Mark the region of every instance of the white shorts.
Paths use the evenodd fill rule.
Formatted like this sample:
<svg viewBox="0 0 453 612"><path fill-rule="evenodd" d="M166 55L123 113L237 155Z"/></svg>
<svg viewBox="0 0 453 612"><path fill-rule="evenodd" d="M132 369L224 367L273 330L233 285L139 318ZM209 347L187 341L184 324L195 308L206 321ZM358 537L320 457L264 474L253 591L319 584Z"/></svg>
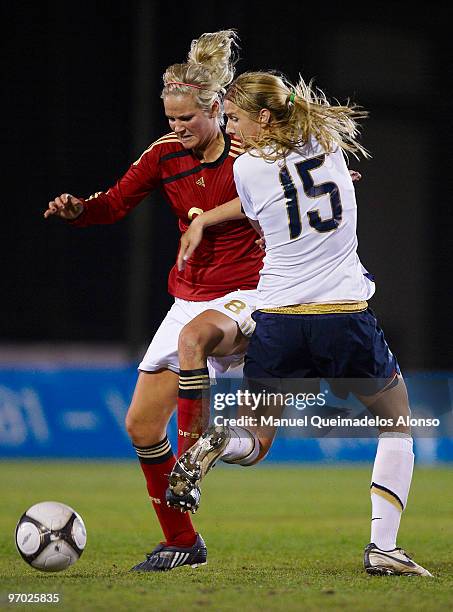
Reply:
<svg viewBox="0 0 453 612"><path fill-rule="evenodd" d="M256 324L251 317L257 298L257 290L239 290L213 300L200 302L188 301L177 298L156 332L138 368L143 371L151 372L166 368L179 374L178 343L179 335L183 327L199 314L209 309L217 310L234 320L245 337L250 337L253 333ZM211 378L215 378L215 372L223 373L232 368L238 368L243 362L244 353L240 353L223 357L208 357L208 366ZM237 376L241 378L242 374L238 372Z"/></svg>

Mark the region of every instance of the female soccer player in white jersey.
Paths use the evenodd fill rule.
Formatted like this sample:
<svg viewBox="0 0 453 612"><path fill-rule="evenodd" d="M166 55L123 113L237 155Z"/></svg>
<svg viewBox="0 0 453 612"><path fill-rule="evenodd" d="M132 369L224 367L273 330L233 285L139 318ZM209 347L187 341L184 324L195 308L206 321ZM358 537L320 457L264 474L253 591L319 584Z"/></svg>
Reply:
<svg viewBox="0 0 453 612"><path fill-rule="evenodd" d="M258 286L257 311L252 315L257 325L247 351L244 373L247 381L313 378L355 380L350 389L376 415L397 422L397 417L410 415L406 388L396 359L391 352L367 302L376 289L374 283L357 256L356 218L357 210L353 185L345 161L345 153L368 155L357 140L358 122L366 113L351 105L331 105L323 93L300 80L294 87L283 77L270 72L250 72L240 76L230 85L225 98L225 111L228 117L227 132L242 141L246 152L234 162L234 178L243 209L233 202L200 216L184 238L178 261L181 268L196 246L204 228L221 221L246 215L263 234L267 251ZM396 543L401 514L407 501L412 476L414 458L410 429L403 426L381 427L371 483L372 514L371 543L365 548L364 563L367 573L430 576L429 572L413 561ZM170 476L170 489L174 497L185 499L188 492L196 490L201 479L218 459L250 465L264 457L273 437L261 437L253 430L237 427L211 427L190 450L183 455Z"/></svg>

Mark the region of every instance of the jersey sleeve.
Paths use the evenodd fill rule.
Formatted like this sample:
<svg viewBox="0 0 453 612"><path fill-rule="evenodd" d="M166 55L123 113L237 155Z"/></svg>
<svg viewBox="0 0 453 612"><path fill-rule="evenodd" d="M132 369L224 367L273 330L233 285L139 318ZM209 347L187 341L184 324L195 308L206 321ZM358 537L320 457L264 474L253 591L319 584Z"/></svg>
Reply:
<svg viewBox="0 0 453 612"><path fill-rule="evenodd" d="M83 227L95 224L111 224L123 218L132 210L152 191L161 184L158 153L156 149L146 150L138 160L132 164L125 174L111 187L105 192L101 191L85 199L81 198L84 205L84 209L80 216L70 224L79 227Z"/></svg>
<svg viewBox="0 0 453 612"><path fill-rule="evenodd" d="M241 206L242 210L247 217L253 220L257 220L257 217L255 213L253 208L253 204L245 186L243 178L240 177L244 175L243 168L236 162L233 166L234 179L236 187L237 192L241 202Z"/></svg>

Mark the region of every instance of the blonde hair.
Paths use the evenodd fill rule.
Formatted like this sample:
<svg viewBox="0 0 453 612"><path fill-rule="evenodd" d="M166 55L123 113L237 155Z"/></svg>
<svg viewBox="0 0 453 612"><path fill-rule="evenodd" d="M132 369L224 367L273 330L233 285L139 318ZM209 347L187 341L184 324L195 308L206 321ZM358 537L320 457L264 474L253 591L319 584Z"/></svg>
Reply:
<svg viewBox="0 0 453 612"><path fill-rule="evenodd" d="M238 38L235 30L229 29L211 33L202 34L199 38L192 41L186 63L175 64L167 68L163 76L164 87L162 91L161 99L171 94L176 95L180 94L193 96L197 105L205 111L210 112L215 101L219 102L219 109L218 118L219 124L223 124L223 96L226 90L226 86L230 84L234 77L234 67L238 60Z"/></svg>
<svg viewBox="0 0 453 612"><path fill-rule="evenodd" d="M270 161L283 158L288 152L299 149L303 145L309 143L313 136L327 152L332 152L338 145L346 154L350 153L357 157L359 153L366 157L370 157L368 151L358 142L359 128L357 121L366 117L368 113L355 105L351 105L348 100L345 105L336 104L331 105L322 90L313 87L311 80L307 85L301 76L295 87L284 76L271 72L247 72L237 77L228 89L225 97L249 115L251 119L258 121L260 110L267 109L271 112L270 121L257 137L244 139L246 148L256 150L256 154Z"/></svg>

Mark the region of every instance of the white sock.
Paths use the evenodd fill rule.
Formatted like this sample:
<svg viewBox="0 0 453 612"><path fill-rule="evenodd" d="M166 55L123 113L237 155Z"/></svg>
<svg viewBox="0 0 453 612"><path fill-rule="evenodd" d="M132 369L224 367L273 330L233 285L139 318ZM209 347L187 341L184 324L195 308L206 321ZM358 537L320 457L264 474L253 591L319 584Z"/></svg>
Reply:
<svg viewBox="0 0 453 612"><path fill-rule="evenodd" d="M380 435L372 476L371 493L372 508L371 541L382 550L393 550L396 546L396 540L402 512L406 505L411 482L414 462L413 441L410 435L397 432L388 432Z"/></svg>
<svg viewBox="0 0 453 612"><path fill-rule="evenodd" d="M259 453L260 447L259 442L255 434L244 428L235 426L235 427L230 426L229 429L231 437L220 459L225 462L239 464L245 466L249 465L255 460Z"/></svg>

